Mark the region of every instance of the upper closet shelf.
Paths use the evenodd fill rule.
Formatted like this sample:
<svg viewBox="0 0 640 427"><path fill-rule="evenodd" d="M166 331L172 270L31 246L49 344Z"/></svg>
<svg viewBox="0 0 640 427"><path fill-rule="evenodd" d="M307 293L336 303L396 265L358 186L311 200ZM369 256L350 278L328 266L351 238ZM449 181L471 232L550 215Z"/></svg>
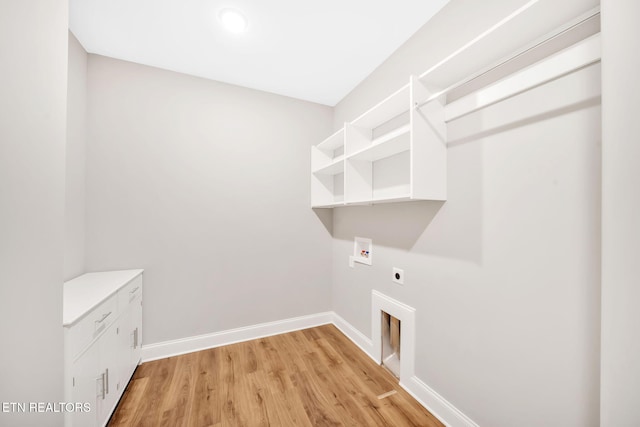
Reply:
<svg viewBox="0 0 640 427"><path fill-rule="evenodd" d="M411 107L408 103L411 88L411 84L407 84L360 116L351 123L354 126L371 129L396 117L408 111Z"/></svg>
<svg viewBox="0 0 640 427"><path fill-rule="evenodd" d="M316 146L312 148L311 207L329 207L422 200L446 200L447 162L447 123L576 71L599 61L601 57L599 7L585 13L542 36L539 22L544 22L544 8L537 7L538 0L531 0L431 67L419 76L411 76L409 82ZM512 53L501 57L507 51Z"/></svg>
<svg viewBox="0 0 640 427"><path fill-rule="evenodd" d="M312 170L313 174L332 175L344 172L343 160L344 158L344 128L338 131L316 146L312 148Z"/></svg>
<svg viewBox="0 0 640 427"><path fill-rule="evenodd" d="M314 174L323 175L334 175L344 173L344 154L336 157L329 163L313 171Z"/></svg>
<svg viewBox="0 0 640 427"><path fill-rule="evenodd" d="M406 124L385 134L373 140L371 144L363 148L356 152L349 155L348 159L365 160L372 162L386 158L402 152L410 150L411 124Z"/></svg>
<svg viewBox="0 0 640 427"><path fill-rule="evenodd" d="M340 129L332 135L322 142L315 147L323 151L329 152L333 151L343 146L344 146L344 130Z"/></svg>

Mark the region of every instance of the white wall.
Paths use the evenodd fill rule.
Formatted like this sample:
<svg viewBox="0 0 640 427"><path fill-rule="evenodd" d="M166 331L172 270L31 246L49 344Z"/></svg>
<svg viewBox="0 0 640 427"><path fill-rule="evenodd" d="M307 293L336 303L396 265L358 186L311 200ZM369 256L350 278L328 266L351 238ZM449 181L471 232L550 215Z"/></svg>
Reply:
<svg viewBox="0 0 640 427"><path fill-rule="evenodd" d="M602 370L601 425L605 427L628 427L640 425L640 339L640 311L637 306L640 296L640 226L638 213L640 209L640 169L637 164L640 157L640 122L637 117L640 110L640 85L638 81L640 66L640 30L636 19L640 16L640 3L633 0L602 0L603 51L603 154L602 186L603 190L602 225Z"/></svg>
<svg viewBox="0 0 640 427"><path fill-rule="evenodd" d="M69 31L68 50L68 85L67 124L65 200L65 234L64 275L65 281L78 276L84 272L85 234L85 155L86 133L87 87L87 54L73 34Z"/></svg>
<svg viewBox="0 0 640 427"><path fill-rule="evenodd" d="M416 308L416 376L478 424L482 426L537 426L550 424L579 427L599 425L600 238L600 66L595 65L574 74L449 124L448 177L448 199L445 203L427 202L334 209L334 253L333 306L336 312L368 337L371 330L371 289L375 289ZM509 11L526 2L452 2L336 107L334 127L354 117L407 81L408 73L419 73ZM591 1L558 2L542 1L538 6L546 9L548 20L540 21L540 35L596 5ZM374 266L347 267L355 235L374 239ZM394 285L391 280L392 266L405 269L405 286Z"/></svg>
<svg viewBox="0 0 640 427"><path fill-rule="evenodd" d="M0 402L59 402L63 400L63 353L62 308L65 152L67 60L67 1L30 0L0 3L0 123L0 335L2 342L0 353ZM0 425L23 426L58 426L63 422L59 414L13 414L0 412Z"/></svg>
<svg viewBox="0 0 640 427"><path fill-rule="evenodd" d="M88 80L87 211L87 271L135 268L145 268L144 345L330 310L331 281L331 235L309 205L309 148L331 130L332 109L328 107L89 54Z"/></svg>

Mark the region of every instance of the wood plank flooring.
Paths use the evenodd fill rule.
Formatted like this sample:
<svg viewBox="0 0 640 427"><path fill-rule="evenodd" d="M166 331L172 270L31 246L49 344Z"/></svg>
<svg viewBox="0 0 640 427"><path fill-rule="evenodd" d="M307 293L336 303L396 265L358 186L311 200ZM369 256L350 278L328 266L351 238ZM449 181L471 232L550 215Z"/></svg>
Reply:
<svg viewBox="0 0 640 427"><path fill-rule="evenodd" d="M146 363L139 366L108 426L183 426L188 427L221 426L246 427L269 426L392 426L397 427L410 426L433 427L443 425L398 385L397 380L383 368L377 365L332 324L318 327L197 352Z"/></svg>

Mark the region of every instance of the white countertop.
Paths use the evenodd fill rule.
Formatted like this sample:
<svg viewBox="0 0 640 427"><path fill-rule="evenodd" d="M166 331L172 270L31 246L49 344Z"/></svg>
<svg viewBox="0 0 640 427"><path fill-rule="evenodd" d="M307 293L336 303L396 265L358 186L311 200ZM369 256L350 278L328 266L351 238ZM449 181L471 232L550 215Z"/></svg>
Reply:
<svg viewBox="0 0 640 427"><path fill-rule="evenodd" d="M128 270L90 273L85 274L64 283L63 290L63 326L70 326L103 301L115 293L132 280L143 273L144 269L137 269L135 270Z"/></svg>

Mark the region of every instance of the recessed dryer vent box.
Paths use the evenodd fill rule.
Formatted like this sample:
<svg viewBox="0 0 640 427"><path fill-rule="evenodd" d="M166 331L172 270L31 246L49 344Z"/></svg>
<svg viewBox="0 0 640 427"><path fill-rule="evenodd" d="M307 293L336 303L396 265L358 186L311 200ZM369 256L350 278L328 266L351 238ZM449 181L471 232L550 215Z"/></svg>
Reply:
<svg viewBox="0 0 640 427"><path fill-rule="evenodd" d="M372 240L367 238L355 237L354 244L354 254L350 258L350 263L355 262L362 263L368 265L372 265Z"/></svg>

